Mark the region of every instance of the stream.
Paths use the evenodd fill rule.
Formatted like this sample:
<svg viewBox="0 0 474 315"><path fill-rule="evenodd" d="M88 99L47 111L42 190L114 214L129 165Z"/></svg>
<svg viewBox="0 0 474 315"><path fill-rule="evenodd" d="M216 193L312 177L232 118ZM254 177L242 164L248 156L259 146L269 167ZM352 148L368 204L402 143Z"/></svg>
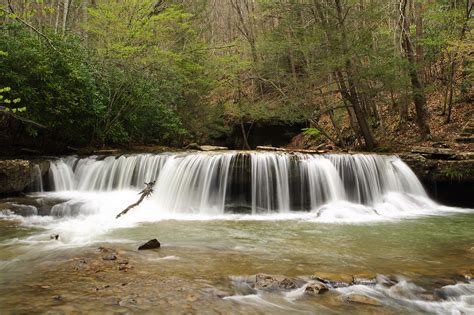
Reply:
<svg viewBox="0 0 474 315"><path fill-rule="evenodd" d="M115 157L66 157L53 161L49 174L40 184L46 190L0 200L0 313L139 312L177 314L188 313L211 314L331 314L344 313L367 314L474 314L474 210L441 205L430 199L412 171L397 156L361 155L338 155L314 156L302 154L222 152L214 153L143 154ZM138 199L143 183L157 179L154 194L121 218L115 220L115 215ZM287 287L263 287L257 280L263 274L292 283ZM138 246L153 238L160 240L161 249L138 251ZM328 279L326 293L308 294L307 287Z"/></svg>

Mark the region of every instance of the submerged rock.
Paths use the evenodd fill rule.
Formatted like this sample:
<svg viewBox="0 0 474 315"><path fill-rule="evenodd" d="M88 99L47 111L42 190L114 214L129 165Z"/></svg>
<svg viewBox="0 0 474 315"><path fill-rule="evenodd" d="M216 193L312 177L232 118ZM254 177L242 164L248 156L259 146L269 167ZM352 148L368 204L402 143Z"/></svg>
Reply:
<svg viewBox="0 0 474 315"><path fill-rule="evenodd" d="M257 274L256 276L255 289L268 289L272 290L281 289L285 290L296 289L298 286L295 280L293 279L282 276L275 276L263 274Z"/></svg>
<svg viewBox="0 0 474 315"><path fill-rule="evenodd" d="M138 250L144 250L160 248L161 244L160 243L157 239L153 239L138 247Z"/></svg>
<svg viewBox="0 0 474 315"><path fill-rule="evenodd" d="M107 255L103 257L103 260L109 261L113 261L117 259L118 258L114 255Z"/></svg>
<svg viewBox="0 0 474 315"><path fill-rule="evenodd" d="M345 299L346 302L362 304L374 306L381 306L381 303L377 300L375 299L364 295L352 293L353 294L349 294Z"/></svg>

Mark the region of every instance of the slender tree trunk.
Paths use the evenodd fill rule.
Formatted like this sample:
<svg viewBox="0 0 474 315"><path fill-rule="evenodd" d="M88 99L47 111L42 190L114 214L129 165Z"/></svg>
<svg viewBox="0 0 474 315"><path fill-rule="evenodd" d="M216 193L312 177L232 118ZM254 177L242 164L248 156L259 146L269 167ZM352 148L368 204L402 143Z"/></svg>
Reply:
<svg viewBox="0 0 474 315"><path fill-rule="evenodd" d="M415 8L415 15L416 37L416 61L420 68L424 67L423 66L424 55L423 51L423 47L421 43L423 36L423 29L422 8L422 4L420 0L416 0L414 4Z"/></svg>
<svg viewBox="0 0 474 315"><path fill-rule="evenodd" d="M428 114L426 108L426 100L423 85L419 77L414 52L409 33L409 24L406 15L406 10L407 0L401 0L400 5L400 9L401 21L400 25L402 29L402 40L406 58L409 64L409 73L412 89L412 96L417 115L417 123L420 129L421 137L423 140L429 137L431 133L428 121Z"/></svg>
<svg viewBox="0 0 474 315"><path fill-rule="evenodd" d="M448 83L449 93L447 112L445 123L449 123L451 119L452 106L453 102L453 96L455 92L455 85L456 85L455 81L456 65L457 53L455 52L451 58L451 61L449 69L449 76L448 74L449 79ZM471 16L471 14L474 4L471 0L467 0L465 10L465 18L459 39L462 41L468 29L468 22Z"/></svg>
<svg viewBox="0 0 474 315"><path fill-rule="evenodd" d="M55 28L55 34L57 34L59 29L60 13L61 4L61 0L57 0L56 13Z"/></svg>
<svg viewBox="0 0 474 315"><path fill-rule="evenodd" d="M453 99L453 98L455 83L454 77L455 73L455 61L453 60L450 65L449 73L448 78L449 76L449 79L447 83L447 94L449 95L447 99L447 113L445 121L446 124L450 122L451 118Z"/></svg>
<svg viewBox="0 0 474 315"><path fill-rule="evenodd" d="M348 57L345 62L345 68L347 76L347 82L348 88L342 90L345 90L343 96L352 104L359 127L367 149L372 150L375 146L375 140L368 123L366 115L361 106L354 80L354 75L353 66L351 61ZM347 44L346 31L344 23L344 14L340 0L334 0L336 6L338 25L338 29L341 35L343 51L347 53ZM339 72L338 77L342 88L345 84L341 71L335 71Z"/></svg>
<svg viewBox="0 0 474 315"><path fill-rule="evenodd" d="M332 109L328 104L326 99L321 89L319 89L320 94L322 98L324 106L324 110L327 111L329 117L334 129L337 136L338 143L334 142L337 146L342 145L343 147L344 143L343 136L334 116L334 113Z"/></svg>
<svg viewBox="0 0 474 315"><path fill-rule="evenodd" d="M408 88L409 87L405 86L402 99L399 108L400 113L399 111L400 116L399 121L399 126L403 126L408 120L409 115L408 108L409 101Z"/></svg>
<svg viewBox="0 0 474 315"><path fill-rule="evenodd" d="M67 28L67 23L69 15L69 12L70 6L73 0L64 0L63 5L63 13L62 30L62 34L65 35Z"/></svg>

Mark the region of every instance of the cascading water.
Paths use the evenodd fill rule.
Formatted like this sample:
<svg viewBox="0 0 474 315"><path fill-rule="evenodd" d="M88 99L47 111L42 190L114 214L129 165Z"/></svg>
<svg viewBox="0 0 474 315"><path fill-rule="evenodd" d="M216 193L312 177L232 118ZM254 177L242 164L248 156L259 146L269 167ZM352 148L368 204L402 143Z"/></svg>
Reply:
<svg viewBox="0 0 474 315"><path fill-rule="evenodd" d="M312 211L323 217L330 215L341 216L341 208L350 208L360 214L378 214L397 211L403 211L407 208L423 208L433 203L428 199L422 186L416 176L405 163L395 156L371 155L319 155L255 152L226 152L222 153L192 153L152 155L144 154L115 157L111 156L105 158L93 157L84 158L68 157L53 162L50 171L51 186L56 191L102 192L140 189L145 181L158 180L152 200L155 211L164 213L218 215L229 212L257 214L274 213L287 213L301 210ZM330 209L337 203L339 210Z"/></svg>

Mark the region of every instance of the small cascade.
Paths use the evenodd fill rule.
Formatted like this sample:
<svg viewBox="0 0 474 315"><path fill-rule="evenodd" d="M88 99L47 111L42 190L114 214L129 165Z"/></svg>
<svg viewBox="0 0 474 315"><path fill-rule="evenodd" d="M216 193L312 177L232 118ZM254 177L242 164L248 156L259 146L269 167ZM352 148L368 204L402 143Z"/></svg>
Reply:
<svg viewBox="0 0 474 315"><path fill-rule="evenodd" d="M293 211L311 211L335 202L344 202L371 207L393 201L398 202L395 193L408 196L401 203L410 201L409 196L418 196L426 199L426 193L415 175L405 163L395 156L371 155L355 155L341 154L319 155L260 152L220 152L215 153L138 154L134 155L101 157L93 156L85 158L67 157L53 162L50 169L50 179L55 191L75 190L80 191L95 191L136 190L142 188L144 182L158 180L152 199L158 212L172 213L220 214L231 212L255 214L270 213L283 213Z"/></svg>
<svg viewBox="0 0 474 315"><path fill-rule="evenodd" d="M118 157L112 156L102 158L95 156L84 158L69 157L57 160L51 164L50 175L50 179L53 185L55 191L77 190L82 191L105 191L129 189L134 189L142 187L145 182L156 180L169 155L160 155L143 154L139 155L123 156Z"/></svg>
<svg viewBox="0 0 474 315"><path fill-rule="evenodd" d="M70 162L74 158L68 158L66 159L62 159L52 162L50 166L49 175L51 186L53 190L58 191L73 190L75 187L75 180L73 171Z"/></svg>
<svg viewBox="0 0 474 315"><path fill-rule="evenodd" d="M30 176L31 180L31 183L28 188L28 191L33 192L43 192L44 188L43 187L43 182L42 173L39 165L35 164L34 164L31 170Z"/></svg>

